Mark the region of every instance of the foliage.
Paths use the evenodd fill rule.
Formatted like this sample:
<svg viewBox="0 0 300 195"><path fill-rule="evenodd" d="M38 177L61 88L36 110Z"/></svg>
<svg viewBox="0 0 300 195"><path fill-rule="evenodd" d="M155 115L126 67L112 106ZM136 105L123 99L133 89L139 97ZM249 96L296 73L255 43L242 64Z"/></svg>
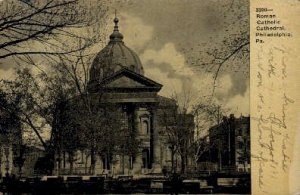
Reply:
<svg viewBox="0 0 300 195"><path fill-rule="evenodd" d="M18 100L13 100L13 102L11 102L7 101L7 94L5 94L1 89L0 91L0 134L2 135L0 138L2 143L4 142L8 142L21 143L21 139L20 134L21 125L19 121L19 117L18 115L19 109L18 104Z"/></svg>

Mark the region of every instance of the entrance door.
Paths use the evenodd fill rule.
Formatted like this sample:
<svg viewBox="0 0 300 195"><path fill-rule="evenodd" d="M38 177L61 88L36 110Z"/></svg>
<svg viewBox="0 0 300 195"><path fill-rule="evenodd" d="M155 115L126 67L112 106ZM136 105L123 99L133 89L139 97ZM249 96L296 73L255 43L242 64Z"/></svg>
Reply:
<svg viewBox="0 0 300 195"><path fill-rule="evenodd" d="M144 149L142 152L142 158L143 164L143 168L147 168L148 170L149 166L149 163L150 165L149 160L149 149Z"/></svg>

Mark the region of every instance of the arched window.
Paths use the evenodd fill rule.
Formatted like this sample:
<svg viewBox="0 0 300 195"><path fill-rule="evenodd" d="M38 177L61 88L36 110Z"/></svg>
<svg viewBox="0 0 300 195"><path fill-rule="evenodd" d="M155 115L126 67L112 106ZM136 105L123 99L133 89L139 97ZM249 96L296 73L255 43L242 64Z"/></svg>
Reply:
<svg viewBox="0 0 300 195"><path fill-rule="evenodd" d="M149 132L149 125L147 120L143 120L142 123L142 133L144 134L148 134Z"/></svg>

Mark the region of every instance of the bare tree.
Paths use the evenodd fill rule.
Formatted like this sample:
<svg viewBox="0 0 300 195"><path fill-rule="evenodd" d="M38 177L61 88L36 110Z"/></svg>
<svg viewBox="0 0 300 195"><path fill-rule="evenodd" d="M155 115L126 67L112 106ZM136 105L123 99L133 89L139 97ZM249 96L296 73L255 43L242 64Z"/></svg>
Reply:
<svg viewBox="0 0 300 195"><path fill-rule="evenodd" d="M89 105L86 89L88 74L88 68L85 56L90 47L101 41L101 31L103 22L105 22L107 7L106 3L102 1L93 2L91 1L87 2L78 0L51 0L41 1L9 0L0 3L0 34L1 38L0 49L0 59L11 57L15 58L17 63L23 66L25 62L36 67L39 73L35 75L28 69L18 70L16 80L12 81L3 81L2 86L6 93L9 94L8 98L11 100L21 97L21 103L22 107L20 115L22 120L34 133L38 137L39 141L46 150L50 150L53 155L54 139L57 129L55 125L57 106L74 96L84 97L84 98ZM46 142L43 136L45 127L50 128L50 139ZM39 57L42 57L44 64L37 63ZM89 53L88 59L92 59ZM69 63L74 63L70 67Z"/></svg>
<svg viewBox="0 0 300 195"><path fill-rule="evenodd" d="M40 1L10 0L1 4L0 23L0 34L1 38L0 51L0 59L12 57L35 66L39 73L34 73L28 69L18 70L16 81L2 81L2 87L10 101L17 99L21 102L20 120L38 139L40 143L49 154L51 161L54 161L54 151L66 149L71 153L85 145L90 149L89 154L91 158L90 173L94 172L96 160L95 156L101 153L109 156L116 152L122 153L132 151L136 143L132 132L126 132L118 122L114 122L118 109L114 108L109 113L106 108L95 110L96 105L102 98L101 90L96 97L88 93L87 87L89 76L89 67L94 56L90 51L90 47L101 41L101 34L98 30L102 28L101 23L105 20L107 8L106 3L99 1L95 2L89 1L88 10L85 1L73 0L52 0ZM67 116L71 113L63 112L62 104L70 106L77 115ZM36 56L41 57L45 63L41 65L37 63ZM62 124L57 118L64 118L68 123ZM117 140L125 134L128 139ZM43 47L30 47L30 44L36 44ZM48 130L49 138L45 138L45 130ZM79 144L72 143L77 139L81 140ZM104 137L108 138L112 143L108 144ZM80 130L86 133L78 136ZM62 137L67 137L71 140L62 140ZM108 131L111 127L116 131ZM70 163L75 160L71 156ZM121 150L121 143L125 147ZM64 148L60 147L61 141ZM84 33L80 32L84 28Z"/></svg>
<svg viewBox="0 0 300 195"><path fill-rule="evenodd" d="M32 130L45 150L48 156L46 162L52 161L52 165L48 165L53 168L54 160L54 154L57 153L60 155L63 150L69 152L70 171L71 173L76 150L83 148L89 148L91 160L90 173L94 172L96 160L95 155L105 155L107 160L117 153L126 153L133 150L135 142L134 133L125 128L121 122L122 111L119 105L106 104L102 99L102 93L101 91L96 95L89 94L86 84L88 77L85 73L86 64L83 59L83 55L79 57L81 63L71 63L62 60L60 64L53 66L52 73L51 71L34 74L27 68L16 72L17 76L14 81L2 81L2 85L3 93L12 106L1 105L1 109L5 109L6 112L12 113L19 108L18 116L25 129L23 130ZM48 131L49 138L45 137L45 130ZM61 158L59 156L59 165Z"/></svg>
<svg viewBox="0 0 300 195"><path fill-rule="evenodd" d="M85 1L75 0L51 0L39 1L17 0L8 0L0 2L0 59L12 57L26 61L32 56L38 54L48 58L52 56L63 55L69 54L85 48L91 45L95 40L99 39L99 33L89 37L79 33L81 29L93 28L98 27L101 23L101 18L105 18L105 14L107 10L107 6L103 3L99 1L97 4L95 1L92 7L91 2L87 3ZM75 48L65 44L66 41L75 41L80 39L82 43L80 48ZM32 43L35 47L31 47Z"/></svg>
<svg viewBox="0 0 300 195"><path fill-rule="evenodd" d="M210 73L213 75L212 92L212 97L214 95L217 84L218 78L222 71L228 70L236 72L242 72L245 76L249 76L250 52L250 25L249 4L249 0L244 0L238 1L232 0L224 1L219 1L211 2L214 4L219 4L218 13L222 19L222 24L220 28L223 33L221 38L211 36L207 42L208 43L199 43L196 47L188 49L183 49L183 52L190 56L188 59L188 63L192 65L196 69Z"/></svg>
<svg viewBox="0 0 300 195"><path fill-rule="evenodd" d="M2 109L6 110L6 111L11 113L15 110L19 110L18 114L20 118L21 122L22 122L31 128L35 131L38 138L43 146L46 147L46 144L44 140L41 135L41 129L47 124L45 123L51 124L49 115L50 109L49 105L47 105L50 101L45 101L45 97L40 90L40 86L34 78L31 73L27 68L22 70L18 70L16 73L18 77L15 81L2 81L1 85L3 92L6 96L6 100L10 102L14 106L7 107L3 106ZM37 125L35 123L35 119L43 114L44 121Z"/></svg>
<svg viewBox="0 0 300 195"><path fill-rule="evenodd" d="M160 123L165 127L162 133L164 135L167 137L167 142L171 150L172 172L176 171L175 170L174 163L174 158L176 154L179 154L181 162L181 173L185 173L188 162L188 159L192 145L193 141L194 131L194 119L193 115L188 112L190 105L190 101L189 96L185 96L181 101L181 105L179 102L179 98L176 94L171 98L175 104L168 109L164 109L162 117L160 119Z"/></svg>
<svg viewBox="0 0 300 195"><path fill-rule="evenodd" d="M211 126L215 125L219 125L222 121L223 116L227 114L229 110L224 108L223 107L223 106L215 102L210 101L206 100L208 101L198 102L197 104L193 105L193 113L195 120L195 130L196 132L194 144L194 159L196 164L202 156L203 155L209 153L211 148L215 147L219 148L221 147L220 143L213 143L208 141L208 130Z"/></svg>
<svg viewBox="0 0 300 195"><path fill-rule="evenodd" d="M22 133L25 137L27 144L38 146L42 146L49 158L47 162L53 159L53 147L52 143L53 135L52 126L54 122L57 102L61 100L67 94L71 94L69 89L62 87L62 83L66 84L65 82L61 82L62 80L47 77L43 74L33 75L29 69L26 68L16 71L17 76L14 81L1 81L1 87L2 91L5 95L6 101L10 103L11 106L1 105L1 109L9 113L13 113L17 110L18 119L22 126ZM28 132L33 132L35 137L39 140L38 144L30 137ZM48 141L46 135L51 135ZM32 143L28 143L29 140ZM50 162L49 166L51 166Z"/></svg>

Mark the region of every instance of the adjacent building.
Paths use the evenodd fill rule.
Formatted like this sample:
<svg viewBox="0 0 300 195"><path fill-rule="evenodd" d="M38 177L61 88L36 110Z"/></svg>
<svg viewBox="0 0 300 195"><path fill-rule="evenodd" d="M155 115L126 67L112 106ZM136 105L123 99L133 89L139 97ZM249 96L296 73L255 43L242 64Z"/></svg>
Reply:
<svg viewBox="0 0 300 195"><path fill-rule="evenodd" d="M241 116L237 118L232 114L228 117L224 116L222 122L210 128L209 129L208 137L206 145L209 147L204 154L200 157L199 163L200 165L208 164L210 165L210 169L214 171L225 172L250 172L250 117Z"/></svg>

